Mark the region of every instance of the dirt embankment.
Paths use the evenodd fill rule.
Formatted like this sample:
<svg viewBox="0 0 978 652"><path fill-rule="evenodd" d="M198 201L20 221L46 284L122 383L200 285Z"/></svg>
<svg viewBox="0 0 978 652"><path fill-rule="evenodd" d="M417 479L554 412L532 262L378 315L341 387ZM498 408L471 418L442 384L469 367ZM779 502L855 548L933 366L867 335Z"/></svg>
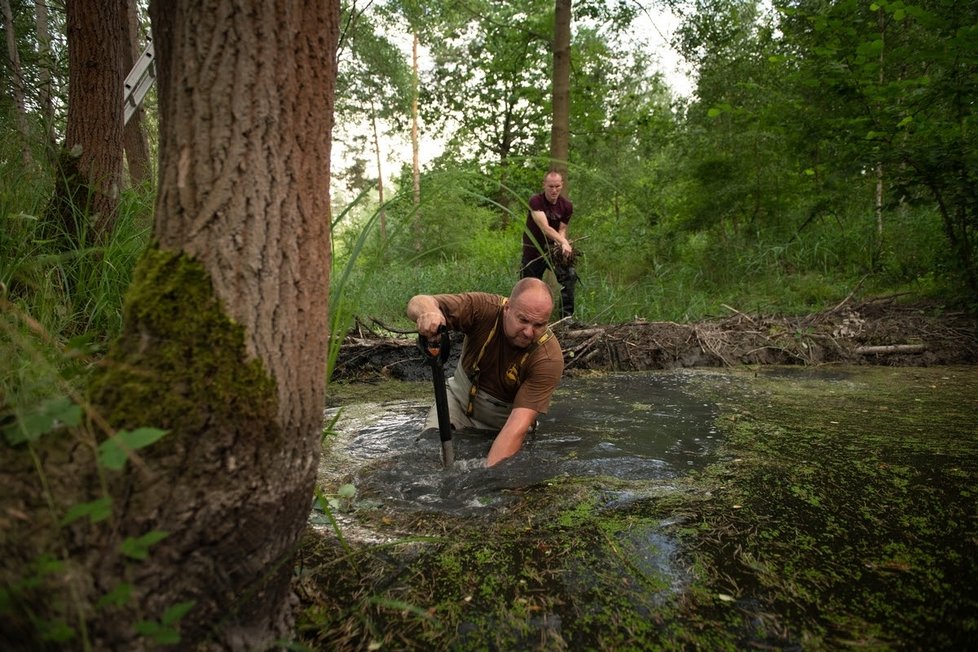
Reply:
<svg viewBox="0 0 978 652"><path fill-rule="evenodd" d="M852 303L848 301L824 312L798 317L748 315L730 307L731 317L688 324L643 321L599 325L559 322L553 327L563 350L567 375L583 370L632 371L710 366L860 364L903 366L928 366L978 363L978 316L946 311L936 304L904 304L891 297ZM416 336L358 324L343 342L332 378L339 381L374 381L384 378L419 380L429 377L428 366L417 347ZM446 366L452 369L461 343L459 338L453 342L453 357Z"/></svg>

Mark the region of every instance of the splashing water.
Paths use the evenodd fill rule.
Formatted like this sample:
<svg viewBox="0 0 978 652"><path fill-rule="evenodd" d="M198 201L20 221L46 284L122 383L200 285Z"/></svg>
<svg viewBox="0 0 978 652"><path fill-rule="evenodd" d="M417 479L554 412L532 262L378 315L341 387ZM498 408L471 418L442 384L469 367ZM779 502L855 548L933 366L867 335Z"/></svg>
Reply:
<svg viewBox="0 0 978 652"><path fill-rule="evenodd" d="M628 481L650 481L658 489L690 469L703 467L710 461L716 434L714 427L716 408L688 390L689 377L681 372L627 373L565 379L555 395L549 413L541 417L537 433L529 435L519 454L490 469L483 464L495 433L482 431L460 431L453 436L456 461L450 470L441 467L439 437L418 437L430 403L414 401L367 403L344 407L320 471L320 485L330 486L353 481L361 495L399 508L465 514L505 505L513 491L563 477L606 477Z"/></svg>

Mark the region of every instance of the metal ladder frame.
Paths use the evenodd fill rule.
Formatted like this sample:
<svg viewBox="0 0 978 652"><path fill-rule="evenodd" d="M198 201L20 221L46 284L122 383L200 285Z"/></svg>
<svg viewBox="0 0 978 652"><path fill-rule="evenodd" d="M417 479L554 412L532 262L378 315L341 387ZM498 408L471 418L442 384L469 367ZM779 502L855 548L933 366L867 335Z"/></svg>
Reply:
<svg viewBox="0 0 978 652"><path fill-rule="evenodd" d="M152 39L149 38L146 47L125 79L124 86L123 102L125 111L124 124L127 124L131 117L139 107L155 80L156 74L154 62L155 56Z"/></svg>

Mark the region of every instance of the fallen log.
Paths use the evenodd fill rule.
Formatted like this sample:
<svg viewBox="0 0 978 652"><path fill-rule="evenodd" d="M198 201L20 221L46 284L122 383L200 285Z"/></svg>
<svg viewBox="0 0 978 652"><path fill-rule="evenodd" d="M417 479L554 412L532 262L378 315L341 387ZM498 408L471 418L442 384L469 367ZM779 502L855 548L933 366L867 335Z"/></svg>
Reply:
<svg viewBox="0 0 978 652"><path fill-rule="evenodd" d="M877 355L899 353L906 353L911 354L924 352L927 348L927 344L898 344L896 345L885 345L863 346L856 347L855 352L862 355Z"/></svg>

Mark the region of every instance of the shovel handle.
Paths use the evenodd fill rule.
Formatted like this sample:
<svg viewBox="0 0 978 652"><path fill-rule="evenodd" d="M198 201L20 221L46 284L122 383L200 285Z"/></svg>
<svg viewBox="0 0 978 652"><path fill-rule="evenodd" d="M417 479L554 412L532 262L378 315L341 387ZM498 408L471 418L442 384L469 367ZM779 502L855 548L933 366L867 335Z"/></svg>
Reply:
<svg viewBox="0 0 978 652"><path fill-rule="evenodd" d="M450 353L450 340L449 333L445 325L441 325L438 331L438 337L431 339L426 338L419 333L418 345L429 361L433 363L437 362L443 364L447 361Z"/></svg>
<svg viewBox="0 0 978 652"><path fill-rule="evenodd" d="M450 467L454 460L454 449L452 439L452 432L443 365L449 357L450 349L450 339L446 325L441 325L438 330L438 337L429 340L419 333L418 344L431 366L435 393L435 399L440 439L442 443L442 460L445 467Z"/></svg>

